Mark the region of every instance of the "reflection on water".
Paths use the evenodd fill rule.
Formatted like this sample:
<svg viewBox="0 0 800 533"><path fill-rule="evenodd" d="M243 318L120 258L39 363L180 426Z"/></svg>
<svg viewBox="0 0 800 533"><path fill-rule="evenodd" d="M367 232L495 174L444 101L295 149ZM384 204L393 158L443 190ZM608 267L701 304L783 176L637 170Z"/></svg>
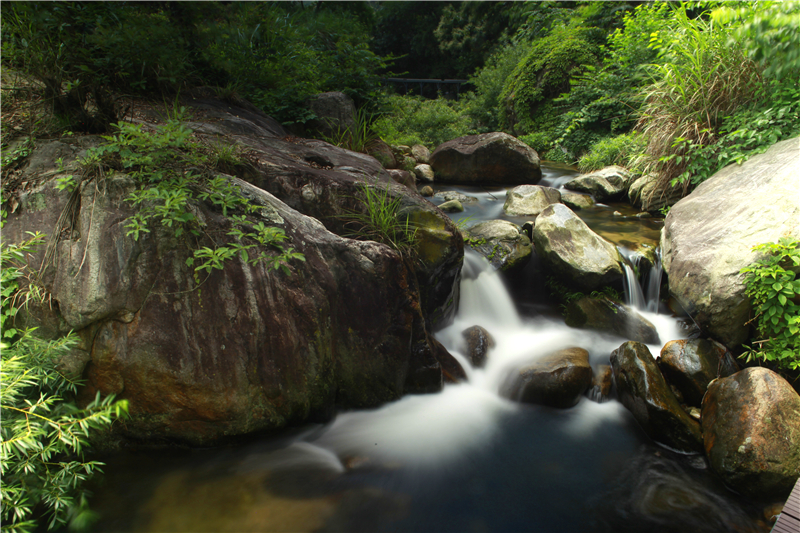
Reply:
<svg viewBox="0 0 800 533"><path fill-rule="evenodd" d="M609 353L625 339L567 328L560 319L519 315L499 276L476 254L467 253L461 289L462 301L453 324L435 334L454 356L466 363L463 330L476 324L485 327L497 341L483 369L468 369L469 383L448 386L440 394L408 396L374 410L343 413L326 426L307 426L223 449L128 452L107 458L107 475L92 505L103 514L96 530L144 532L213 531L366 531L432 532L455 531L611 532L623 531L682 532L759 531L752 508L724 488L708 470L702 457L676 455L651 443L624 407L614 400L599 404L584 398L573 409L563 410L513 403L499 394L510 372L546 353L573 345L587 349L592 365L608 364ZM657 328L664 342L681 336L671 316L644 313Z"/></svg>

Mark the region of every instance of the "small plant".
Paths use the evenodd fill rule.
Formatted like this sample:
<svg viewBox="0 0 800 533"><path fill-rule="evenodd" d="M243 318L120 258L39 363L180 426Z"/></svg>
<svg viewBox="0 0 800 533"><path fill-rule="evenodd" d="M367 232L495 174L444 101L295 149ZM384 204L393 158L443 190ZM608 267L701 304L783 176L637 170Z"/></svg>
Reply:
<svg viewBox="0 0 800 533"><path fill-rule="evenodd" d="M364 207L364 211L352 210L341 217L345 220L345 226L350 228L351 232L348 236L361 240L371 240L385 244L396 250L405 256L411 254L416 243L416 228L412 227L408 219L402 220L399 212L403 198L391 195L388 186L381 188L364 184L360 189L360 193L358 199Z"/></svg>
<svg viewBox="0 0 800 533"><path fill-rule="evenodd" d="M59 359L69 353L78 338L72 334L55 341L46 341L35 336L32 329L18 329L13 325L20 301L25 301L18 280L24 275L26 254L43 239L40 234L21 244L4 246L2 250L2 344L2 368L0 372L0 405L2 409L0 456L2 511L3 530L24 532L41 530L44 525L50 530L68 525L75 530L87 527L95 515L88 508L89 492L83 486L97 472L101 471L102 462L86 460L85 453L93 436L108 429L114 420L127 414L127 401L114 401L113 395L101 400L100 394L85 408L78 408L73 400L81 383L59 372L56 365Z"/></svg>
<svg viewBox="0 0 800 533"><path fill-rule="evenodd" d="M742 355L748 362L755 359L775 364L779 368L795 370L800 369L800 280L798 276L800 269L800 241L782 237L777 243L766 243L755 246L753 250L766 255L741 271L744 275L745 293L751 298L756 315L754 319L759 339L753 342L758 348L746 347L746 351Z"/></svg>
<svg viewBox="0 0 800 533"><path fill-rule="evenodd" d="M362 108L356 112L354 127L339 128L330 136L325 138L326 141L337 146L358 152L366 152L367 146L381 138L374 131L372 125L375 117Z"/></svg>

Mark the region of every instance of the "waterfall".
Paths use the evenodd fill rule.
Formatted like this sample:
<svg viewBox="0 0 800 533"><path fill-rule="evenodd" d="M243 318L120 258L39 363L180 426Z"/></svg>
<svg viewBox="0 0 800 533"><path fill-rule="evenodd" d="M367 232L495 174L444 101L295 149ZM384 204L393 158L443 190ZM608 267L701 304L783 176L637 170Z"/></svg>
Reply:
<svg viewBox="0 0 800 533"><path fill-rule="evenodd" d="M662 272L661 252L660 247L655 250L653 267L649 272L647 278L647 289L646 298L647 306L646 310L653 313L657 313L659 307L660 289L662 278Z"/></svg>
<svg viewBox="0 0 800 533"><path fill-rule="evenodd" d="M646 262L642 261L645 257L638 252L619 247L620 254L624 257L623 263L625 278L625 293L626 303L631 307L640 311L646 311L652 313L658 312L662 275L661 256L660 249L656 248L654 255L654 263L645 275L638 275ZM639 280L646 281L646 292Z"/></svg>

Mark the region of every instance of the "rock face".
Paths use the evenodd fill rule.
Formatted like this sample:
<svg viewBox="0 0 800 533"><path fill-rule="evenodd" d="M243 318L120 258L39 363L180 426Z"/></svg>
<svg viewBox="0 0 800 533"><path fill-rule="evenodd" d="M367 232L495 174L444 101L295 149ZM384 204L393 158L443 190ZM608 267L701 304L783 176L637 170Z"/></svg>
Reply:
<svg viewBox="0 0 800 533"><path fill-rule="evenodd" d="M751 249L757 244L777 241L782 235L800 239L800 199L797 194L798 180L797 170L800 166L800 137L777 143L766 152L752 158L741 165L729 165L696 188L691 194L673 206L666 218L661 240L664 270L668 273L670 293L708 334L727 346L739 346L746 340L751 306L745 294L740 269L752 263L758 257Z"/></svg>
<svg viewBox="0 0 800 533"><path fill-rule="evenodd" d="M467 355L474 368L482 368L485 364L489 350L496 345L494 339L486 329L480 326L473 326L463 331L462 334L467 343Z"/></svg>
<svg viewBox="0 0 800 533"><path fill-rule="evenodd" d="M717 377L725 377L737 371L736 364L725 347L715 341L706 339L685 339L672 341L664 345L657 363L664 376L675 388L679 390L684 402L692 406L699 407L709 383ZM732 373L730 364L734 367Z"/></svg>
<svg viewBox="0 0 800 533"><path fill-rule="evenodd" d="M602 202L621 198L626 194L631 181L631 176L629 172L623 168L618 166L610 166L595 172L579 176L568 182L563 186L567 189L590 194L598 201Z"/></svg>
<svg viewBox="0 0 800 533"><path fill-rule="evenodd" d="M785 380L775 373L765 368L751 367L711 384L702 405L702 425L705 448L711 466L730 486L748 496L763 498L767 497L786 498L800 475L800 397Z"/></svg>
<svg viewBox="0 0 800 533"><path fill-rule="evenodd" d="M594 330L614 334L629 340L650 344L656 344L660 342L659 336L654 325L634 310L626 306L605 298L583 297L568 304L564 314L566 324L571 327Z"/></svg>
<svg viewBox="0 0 800 533"><path fill-rule="evenodd" d="M91 182L74 193L54 189L55 161L46 169L27 169L46 181L24 198L3 229L4 242L22 241L25 231L38 230L53 236L55 256L41 281L53 297L53 316L49 328L57 333L78 332L84 367L76 369L87 382L86 395L115 393L130 400L132 416L124 430L139 438L170 438L203 445L218 438L328 417L336 406L367 407L395 399L404 393L440 390L443 374L440 359L450 362L428 333L418 275L405 259L386 245L343 238L328 230L319 219L336 226L335 214L367 178L404 197L408 217L427 218L429 241L420 242L420 261L436 264L437 252L462 242L456 228L428 202L391 181L372 158L347 152L318 141L290 142L277 137L252 135L252 131L268 131L258 116L229 122L248 135L227 134L255 151L258 164L233 169L249 182L268 183L298 207L318 214L313 218L300 213L268 192L233 176L225 177L259 208L252 221L283 228L293 249L305 255L305 261L291 261L289 274L231 259L222 270L213 270L199 289L187 261L197 244L156 225L138 240L126 235L125 221L134 213L124 199L135 184L124 173L108 177L100 193ZM226 245L231 222L210 203L198 202L191 208L215 243L202 241L205 246ZM448 285L455 285L462 260L456 257L451 266L428 273ZM217 135L227 126L225 120L193 125L198 135ZM71 231L55 224L63 210L73 222ZM66 150L64 163L71 166L78 150ZM40 250L31 264L39 265L45 250ZM452 286L445 298L456 299Z"/></svg>
<svg viewBox="0 0 800 533"><path fill-rule="evenodd" d="M648 212L657 211L663 207L673 205L682 198L682 188L678 186L670 188L665 192L659 191L657 185L658 179L651 175L645 175L640 177L633 181L628 190L628 197L632 205L639 207Z"/></svg>
<svg viewBox="0 0 800 533"><path fill-rule="evenodd" d="M525 403L530 403L560 408L568 408L577 404L583 394L592 384L592 369L589 363L589 355L587 351L581 348L568 348L548 355L527 366L520 369L514 377L510 397Z"/></svg>
<svg viewBox="0 0 800 533"><path fill-rule="evenodd" d="M510 216L538 216L549 204L559 203L561 200L561 195L558 190L550 187L545 187L534 185L521 185L509 190L506 195L506 199L503 209L506 214Z"/></svg>
<svg viewBox="0 0 800 533"><path fill-rule="evenodd" d="M647 434L655 440L680 451L699 452L703 450L703 441L699 424L684 411L660 371L647 347L640 343L628 341L611 353L611 362L617 391L620 402L631 412Z"/></svg>
<svg viewBox="0 0 800 533"><path fill-rule="evenodd" d="M537 217L533 235L533 239L536 250L551 272L568 283L584 290L593 290L606 285L620 282L623 275L620 256L615 246L595 233L567 207L561 204L551 204Z"/></svg>
<svg viewBox="0 0 800 533"><path fill-rule="evenodd" d="M506 271L515 270L523 267L529 261L533 251L531 243L526 234L520 232L519 227L509 221L501 220L493 220L479 223L465 231L465 238L469 245L488 259L495 269Z"/></svg>
<svg viewBox="0 0 800 533"><path fill-rule="evenodd" d="M489 184L535 184L542 178L538 154L526 144L507 134L499 132L462 137L444 143L437 147L430 157L430 164L436 172L436 182L468 184L478 183Z"/></svg>

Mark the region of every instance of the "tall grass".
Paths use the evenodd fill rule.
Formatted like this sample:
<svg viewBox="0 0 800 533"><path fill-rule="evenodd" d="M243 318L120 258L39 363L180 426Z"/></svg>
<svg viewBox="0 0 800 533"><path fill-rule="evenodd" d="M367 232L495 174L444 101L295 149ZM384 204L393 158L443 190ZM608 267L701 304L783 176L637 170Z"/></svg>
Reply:
<svg viewBox="0 0 800 533"><path fill-rule="evenodd" d="M324 140L337 146L358 152L366 152L367 147L372 143L380 139L379 135L373 130L374 116L362 108L356 111L355 119L355 123L353 127L338 127L330 136L326 136Z"/></svg>
<svg viewBox="0 0 800 533"><path fill-rule="evenodd" d="M663 62L648 66L653 83L642 89L645 103L640 112L636 128L646 136L647 144L643 155L637 163L645 172L657 175L662 189L680 180L687 189L690 181L677 179L686 171L688 146L706 146L716 142L724 119L741 107L752 102L762 82L760 68L728 39L728 28L699 18L689 19L684 5L675 9L675 27L669 36L655 34L651 40L651 45L659 50Z"/></svg>

